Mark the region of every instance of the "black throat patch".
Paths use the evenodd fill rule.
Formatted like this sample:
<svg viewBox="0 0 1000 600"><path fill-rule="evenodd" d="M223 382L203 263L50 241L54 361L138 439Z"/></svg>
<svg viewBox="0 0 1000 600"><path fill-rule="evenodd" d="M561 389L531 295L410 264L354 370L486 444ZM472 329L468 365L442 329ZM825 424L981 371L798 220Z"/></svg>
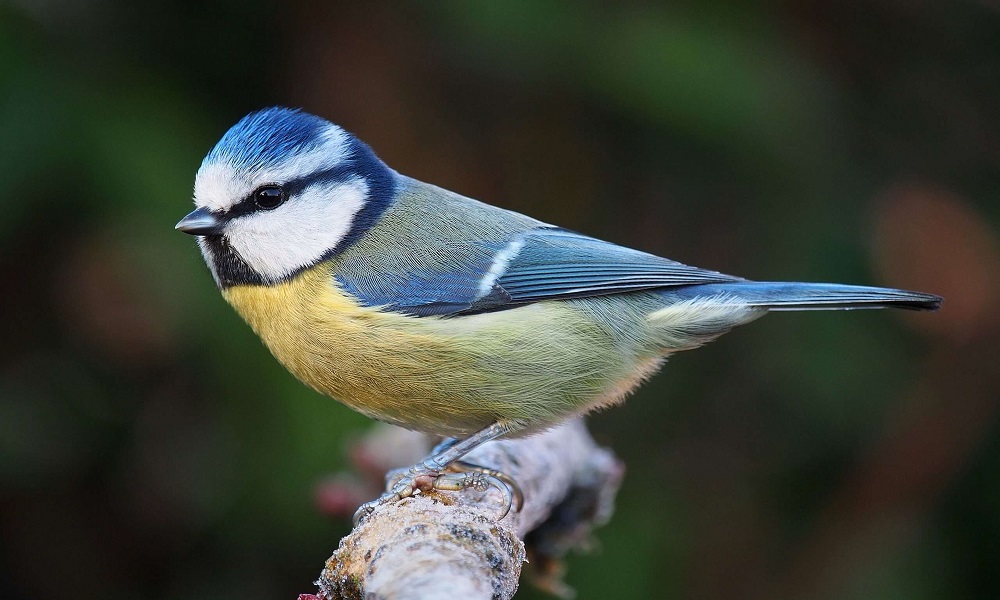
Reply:
<svg viewBox="0 0 1000 600"><path fill-rule="evenodd" d="M202 237L201 244L206 253L217 282L220 288L226 288L238 285L262 285L266 283L263 277L248 265L245 261L231 245L225 236L214 235Z"/></svg>

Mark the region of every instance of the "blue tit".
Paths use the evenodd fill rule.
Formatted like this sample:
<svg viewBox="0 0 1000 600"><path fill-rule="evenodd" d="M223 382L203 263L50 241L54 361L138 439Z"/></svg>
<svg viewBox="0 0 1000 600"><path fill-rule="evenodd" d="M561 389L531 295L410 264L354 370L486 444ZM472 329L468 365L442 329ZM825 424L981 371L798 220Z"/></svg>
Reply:
<svg viewBox="0 0 1000 600"><path fill-rule="evenodd" d="M195 178L194 209L175 226L195 237L221 293L283 365L307 385L374 419L457 440L405 472L385 500L411 495L418 480L434 479L478 444L503 436L521 436L549 428L577 415L619 403L674 352L695 348L771 311L895 307L916 310L937 310L942 298L924 293L852 285L753 281L684 264L600 240L483 203L397 173L381 161L365 143L327 120L298 110L273 107L250 114L233 126L206 156Z"/></svg>

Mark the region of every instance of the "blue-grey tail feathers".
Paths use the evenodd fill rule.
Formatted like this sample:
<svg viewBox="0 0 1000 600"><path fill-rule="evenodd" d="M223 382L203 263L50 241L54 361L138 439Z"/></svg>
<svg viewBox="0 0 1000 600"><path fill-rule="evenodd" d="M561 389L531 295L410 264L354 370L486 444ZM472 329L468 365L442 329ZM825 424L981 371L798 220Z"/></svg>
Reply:
<svg viewBox="0 0 1000 600"><path fill-rule="evenodd" d="M734 282L702 284L663 289L664 296L679 301L717 296L730 297L739 302L772 310L817 310L840 309L897 308L922 311L927 310L933 311L940 308L942 298L931 294L894 289L851 285L816 283L738 281Z"/></svg>

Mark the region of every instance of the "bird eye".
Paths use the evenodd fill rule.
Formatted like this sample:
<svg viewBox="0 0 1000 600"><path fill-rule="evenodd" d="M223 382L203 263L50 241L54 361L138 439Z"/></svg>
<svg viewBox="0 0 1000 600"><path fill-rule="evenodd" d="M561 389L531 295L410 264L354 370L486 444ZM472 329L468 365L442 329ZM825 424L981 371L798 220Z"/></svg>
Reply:
<svg viewBox="0 0 1000 600"><path fill-rule="evenodd" d="M282 187L275 185L268 185L260 188L254 192L254 199L255 203L260 209L267 210L272 210L278 207L286 200L287 196L286 192Z"/></svg>

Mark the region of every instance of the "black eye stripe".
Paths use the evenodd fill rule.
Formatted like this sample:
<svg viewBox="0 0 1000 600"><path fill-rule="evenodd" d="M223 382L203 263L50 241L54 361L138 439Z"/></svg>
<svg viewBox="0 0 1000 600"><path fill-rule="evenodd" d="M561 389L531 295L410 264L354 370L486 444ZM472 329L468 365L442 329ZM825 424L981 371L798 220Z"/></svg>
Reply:
<svg viewBox="0 0 1000 600"><path fill-rule="evenodd" d="M347 181L348 176L359 175L354 166L350 161L346 161L335 167L315 172L306 176L288 181L283 186L290 196L300 192L306 188L317 183L324 182L340 182Z"/></svg>
<svg viewBox="0 0 1000 600"><path fill-rule="evenodd" d="M282 184L274 183L263 185L256 188L246 197L230 209L225 216L230 219L254 213L274 209L281 204L276 205L270 209L264 208L258 204L256 195L262 190L271 187L281 188L286 193L283 202L294 201L294 197L310 186L319 183L328 183L347 182L351 176L361 177L361 174L357 173L353 165L348 162L329 169L315 172L303 177L290 180Z"/></svg>

